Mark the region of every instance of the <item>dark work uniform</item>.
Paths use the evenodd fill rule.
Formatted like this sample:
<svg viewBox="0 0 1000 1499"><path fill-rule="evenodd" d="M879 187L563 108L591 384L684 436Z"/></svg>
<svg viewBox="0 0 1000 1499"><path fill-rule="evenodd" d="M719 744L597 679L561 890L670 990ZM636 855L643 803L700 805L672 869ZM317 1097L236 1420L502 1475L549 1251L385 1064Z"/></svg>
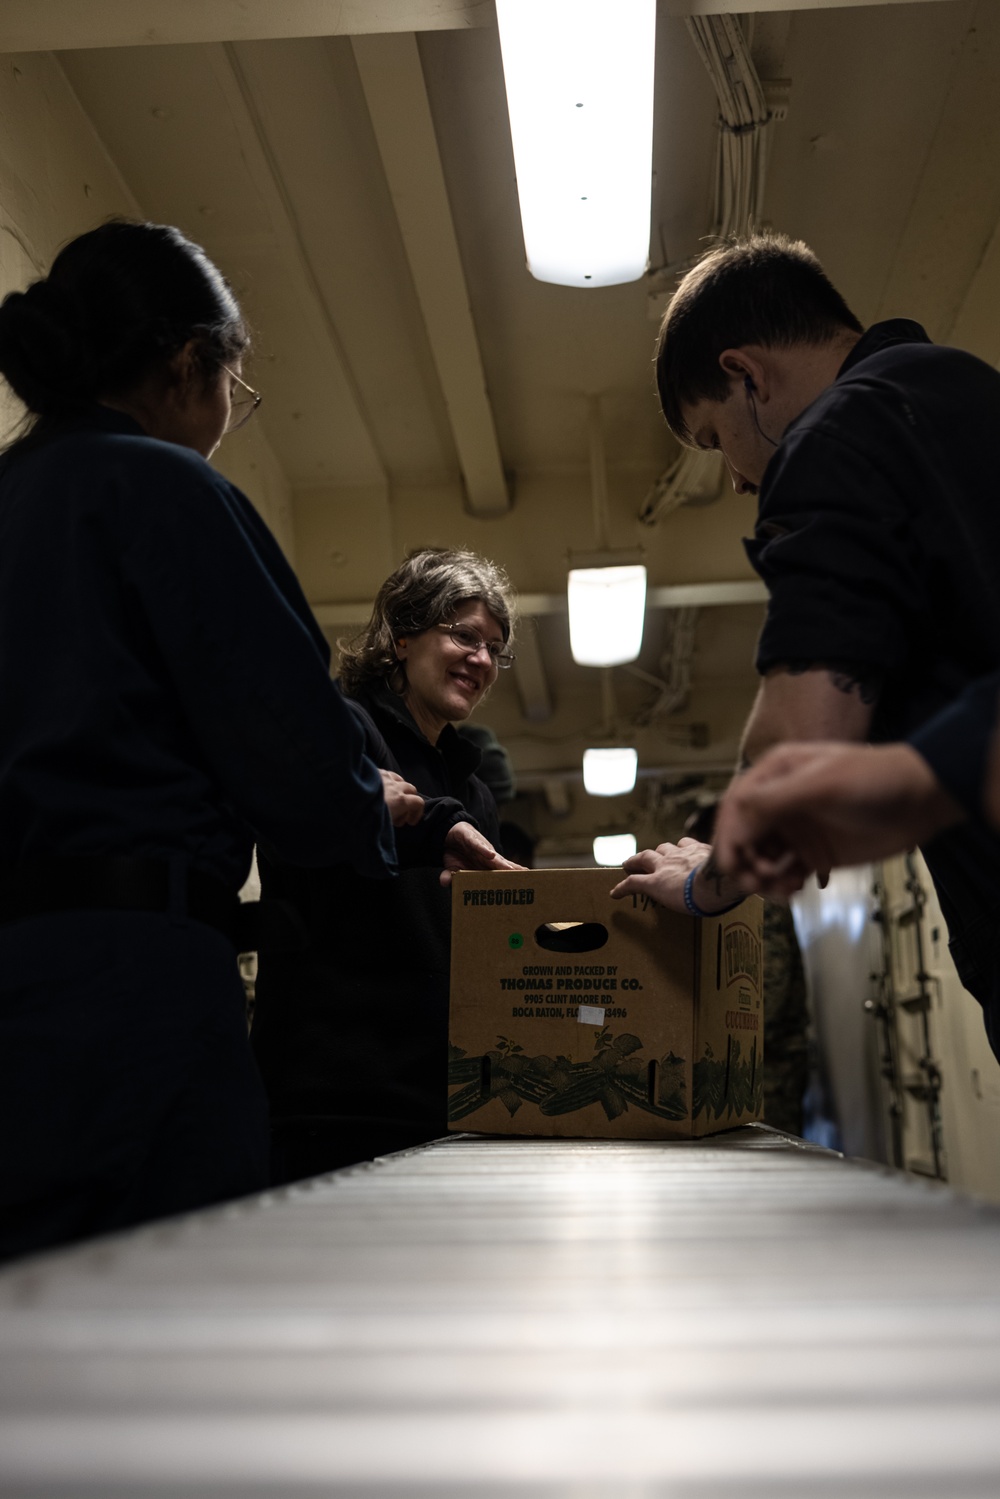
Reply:
<svg viewBox="0 0 1000 1499"><path fill-rule="evenodd" d="M187 881L208 876L233 893L245 879L257 836L303 863L350 859L374 878L394 868L392 836L376 769L363 755L362 737L329 678L327 646L277 545L246 499L194 452L147 438L129 418L96 406L86 417L13 448L0 462L0 885L5 903L0 928L0 1253L15 1253L253 1190L266 1183L266 1119L262 1089L249 1051L234 947L221 931L187 915ZM10 917L31 871L57 869L87 897L87 860L154 860L169 871L169 908L156 911L70 909Z"/></svg>
<svg viewBox="0 0 1000 1499"><path fill-rule="evenodd" d="M972 680L1000 670L1000 520L993 439L1000 426L1000 373L967 353L932 345L918 324L898 319L871 327L855 346L832 385L791 425L768 467L761 490L755 538L747 543L749 558L769 588L770 602L756 657L759 672L784 663L848 663L884 678L871 736L879 741L908 738L956 698ZM982 1004L991 1045L1000 1055L1000 838L978 821L938 836L923 850L950 930L952 952L963 983Z"/></svg>
<svg viewBox="0 0 1000 1499"><path fill-rule="evenodd" d="M499 842L496 808L490 792L475 774L481 753L447 725L435 746L425 738L399 696L381 683L348 702L365 732L366 753L381 767L399 772L429 800L420 825L396 830L401 873L392 883L359 879L347 866L302 870L258 851L263 897L290 899L302 915L311 943L305 952L260 954L252 1042L270 1100L275 1141L274 1174L289 1181L446 1134L447 1052L450 951L450 892L439 883L445 834L456 821L470 821L497 847Z"/></svg>

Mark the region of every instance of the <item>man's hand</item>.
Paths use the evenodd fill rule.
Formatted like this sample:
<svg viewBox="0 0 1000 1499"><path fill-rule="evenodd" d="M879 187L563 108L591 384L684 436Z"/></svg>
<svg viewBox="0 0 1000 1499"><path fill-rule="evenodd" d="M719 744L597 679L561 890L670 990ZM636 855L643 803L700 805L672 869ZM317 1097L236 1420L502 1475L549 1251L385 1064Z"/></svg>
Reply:
<svg viewBox="0 0 1000 1499"><path fill-rule="evenodd" d="M379 773L382 779L384 796L393 826L414 825L422 819L424 808L424 800L413 785L407 782L397 773L380 768Z"/></svg>
<svg viewBox="0 0 1000 1499"><path fill-rule="evenodd" d="M623 866L627 877L611 890L612 898L619 899L631 894L646 895L667 908L682 913L686 912L683 892L686 880L692 869L699 869L692 892L696 905L707 914L730 905L745 893L743 886L721 879L714 870L711 846L690 838L682 838L677 845L663 844L652 850L641 851L625 860Z"/></svg>
<svg viewBox="0 0 1000 1499"><path fill-rule="evenodd" d="M813 872L826 875L832 868L878 860L910 848L965 818L963 811L938 782L926 762L909 745L856 746L833 743L795 743L773 748L730 786L719 806L714 847L717 868L745 888L773 898L788 899Z"/></svg>
<svg viewBox="0 0 1000 1499"><path fill-rule="evenodd" d="M485 836L468 822L458 822L451 827L445 839L444 856L444 867L440 877L441 885L450 885L452 871L461 869L499 871L518 871L525 867L506 859L497 851Z"/></svg>

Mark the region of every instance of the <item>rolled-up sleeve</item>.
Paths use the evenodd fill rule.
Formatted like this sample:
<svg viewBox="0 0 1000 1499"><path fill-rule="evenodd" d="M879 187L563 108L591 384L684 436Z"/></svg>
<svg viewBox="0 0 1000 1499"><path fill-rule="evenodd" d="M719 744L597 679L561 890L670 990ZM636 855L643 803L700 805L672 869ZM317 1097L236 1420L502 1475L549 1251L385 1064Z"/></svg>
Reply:
<svg viewBox="0 0 1000 1499"><path fill-rule="evenodd" d="M126 486L119 506L119 522L126 539L123 555L124 580L150 630L199 749L228 800L259 837L290 861L306 864L348 863L367 876L388 875L395 869L394 839L376 766L364 755L362 733L329 677L329 651L290 567L248 501L199 459L175 449L153 464L140 502Z"/></svg>

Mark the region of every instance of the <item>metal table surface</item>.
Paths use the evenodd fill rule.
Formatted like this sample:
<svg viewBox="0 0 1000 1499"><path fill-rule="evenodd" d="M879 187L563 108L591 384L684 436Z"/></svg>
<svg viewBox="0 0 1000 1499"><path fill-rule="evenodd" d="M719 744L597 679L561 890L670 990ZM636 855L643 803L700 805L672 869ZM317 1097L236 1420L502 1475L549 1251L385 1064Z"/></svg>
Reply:
<svg viewBox="0 0 1000 1499"><path fill-rule="evenodd" d="M118 1499L323 1496L557 1499L725 1499L960 1498L1000 1495L1000 1211L935 1185L843 1159L758 1127L700 1142L667 1144L455 1138L282 1191L17 1263L0 1275L0 1494Z"/></svg>

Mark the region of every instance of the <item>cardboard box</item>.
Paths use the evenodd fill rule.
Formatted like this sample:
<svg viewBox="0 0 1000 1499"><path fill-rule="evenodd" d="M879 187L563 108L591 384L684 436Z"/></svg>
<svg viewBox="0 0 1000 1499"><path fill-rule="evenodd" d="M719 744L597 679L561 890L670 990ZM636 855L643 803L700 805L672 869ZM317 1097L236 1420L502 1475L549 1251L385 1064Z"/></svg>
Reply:
<svg viewBox="0 0 1000 1499"><path fill-rule="evenodd" d="M700 920L668 911L645 898L610 899L617 871L596 869L455 874L453 884L449 1097L450 1129L503 1134L627 1138L691 1138L761 1119L763 1106L762 903L756 896L722 917Z"/></svg>

